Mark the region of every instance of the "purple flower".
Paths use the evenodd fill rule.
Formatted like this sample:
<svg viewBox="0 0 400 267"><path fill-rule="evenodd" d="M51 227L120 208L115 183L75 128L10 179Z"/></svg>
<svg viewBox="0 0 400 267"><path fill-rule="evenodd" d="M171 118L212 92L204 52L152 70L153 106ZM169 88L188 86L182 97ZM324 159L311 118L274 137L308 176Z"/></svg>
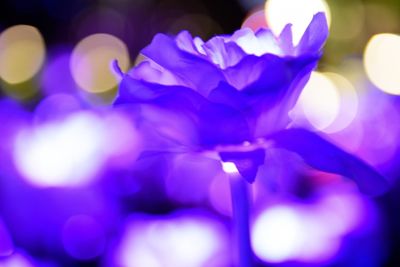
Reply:
<svg viewBox="0 0 400 267"><path fill-rule="evenodd" d="M294 106L312 70L316 67L321 54L321 49L328 35L327 23L324 15L320 13L315 16L298 44L294 46L292 40L291 25L287 25L277 38L269 29L263 29L255 33L248 29L240 29L230 36L216 36L206 42L183 31L174 38L161 34L156 35L151 44L142 50L145 60L123 77L115 105L129 104L134 106L136 122L148 139L148 150L158 151L195 152L217 155L222 161L233 162L241 175L250 182L254 180L259 166L264 163L265 150L272 146L280 147L296 152L312 167L354 178L362 191L373 194L386 190L386 182L379 174L362 161L345 152L313 133L303 129L287 129L290 123L289 112Z"/></svg>

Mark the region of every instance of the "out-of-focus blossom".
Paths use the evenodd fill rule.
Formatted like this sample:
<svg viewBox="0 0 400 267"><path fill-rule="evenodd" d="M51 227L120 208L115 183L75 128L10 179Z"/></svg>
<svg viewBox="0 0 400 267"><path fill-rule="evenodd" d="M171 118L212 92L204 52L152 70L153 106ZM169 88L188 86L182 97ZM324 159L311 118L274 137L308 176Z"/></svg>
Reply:
<svg viewBox="0 0 400 267"><path fill-rule="evenodd" d="M385 190L386 182L382 177L362 161L343 151L317 135L304 129L287 129L290 123L289 113L295 104L312 71L316 66L321 54L321 49L328 35L328 27L324 15L320 13L315 15L297 46L293 46L291 25L287 25L279 36L275 36L269 29L263 29L255 33L248 29L239 30L231 36L217 36L206 42L197 37L193 38L188 32L182 32L174 38L161 34L156 35L151 44L142 50L145 60L123 77L115 105L134 104L137 108L137 121L141 129L151 140L147 149L155 151L196 152L218 158L225 162L233 162L242 176L250 182L254 180L258 167L264 163L265 150L273 146L281 147L301 155L306 163L318 169L343 175L356 179L362 191L373 194Z"/></svg>

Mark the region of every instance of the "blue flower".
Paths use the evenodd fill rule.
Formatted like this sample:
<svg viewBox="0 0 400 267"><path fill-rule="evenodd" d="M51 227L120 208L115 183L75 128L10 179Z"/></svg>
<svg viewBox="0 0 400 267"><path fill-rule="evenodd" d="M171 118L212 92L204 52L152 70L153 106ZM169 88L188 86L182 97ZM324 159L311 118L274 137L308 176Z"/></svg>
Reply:
<svg viewBox="0 0 400 267"><path fill-rule="evenodd" d="M230 36L216 36L206 42L183 31L174 38L163 34L156 35L151 44L142 50L145 60L123 76L115 104L120 105L127 104L135 106L135 120L148 139L147 150L159 151L194 152L217 155L222 161L233 162L242 176L250 182L254 180L259 166L264 163L265 150L272 146L280 147L296 152L312 167L354 178L362 191L372 194L380 193L387 188L385 180L375 171L364 162L341 150L316 134L303 129L288 129L290 121L288 113L294 106L313 69L317 66L322 47L328 35L327 23L324 15L320 13L315 15L298 45L293 46L291 25L287 25L278 38L268 29L263 29L255 33L248 29L240 29Z"/></svg>

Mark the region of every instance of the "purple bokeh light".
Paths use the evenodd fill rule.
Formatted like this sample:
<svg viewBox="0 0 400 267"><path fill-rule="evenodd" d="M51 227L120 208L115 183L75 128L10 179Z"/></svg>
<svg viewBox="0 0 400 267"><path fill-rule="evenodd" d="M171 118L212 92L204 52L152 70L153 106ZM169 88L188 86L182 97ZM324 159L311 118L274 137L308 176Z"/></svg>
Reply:
<svg viewBox="0 0 400 267"><path fill-rule="evenodd" d="M112 257L113 264L119 266L129 266L133 267L146 266L185 267L189 266L194 267L211 266L209 267L228 266L230 262L227 231L222 224L210 217L204 214L192 211L186 211L167 216L134 215L127 222L120 240Z"/></svg>

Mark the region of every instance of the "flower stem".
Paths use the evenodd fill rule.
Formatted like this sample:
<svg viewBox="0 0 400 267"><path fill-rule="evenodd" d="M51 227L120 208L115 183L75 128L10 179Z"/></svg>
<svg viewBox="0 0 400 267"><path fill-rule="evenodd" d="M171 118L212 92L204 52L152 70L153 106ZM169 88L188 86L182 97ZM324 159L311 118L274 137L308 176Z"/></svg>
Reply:
<svg viewBox="0 0 400 267"><path fill-rule="evenodd" d="M252 262L253 256L250 241L249 216L249 200L248 185L246 181L237 173L230 173L229 176L230 180L230 184L232 204L233 215L234 235L234 239L236 251L238 267L252 267Z"/></svg>

